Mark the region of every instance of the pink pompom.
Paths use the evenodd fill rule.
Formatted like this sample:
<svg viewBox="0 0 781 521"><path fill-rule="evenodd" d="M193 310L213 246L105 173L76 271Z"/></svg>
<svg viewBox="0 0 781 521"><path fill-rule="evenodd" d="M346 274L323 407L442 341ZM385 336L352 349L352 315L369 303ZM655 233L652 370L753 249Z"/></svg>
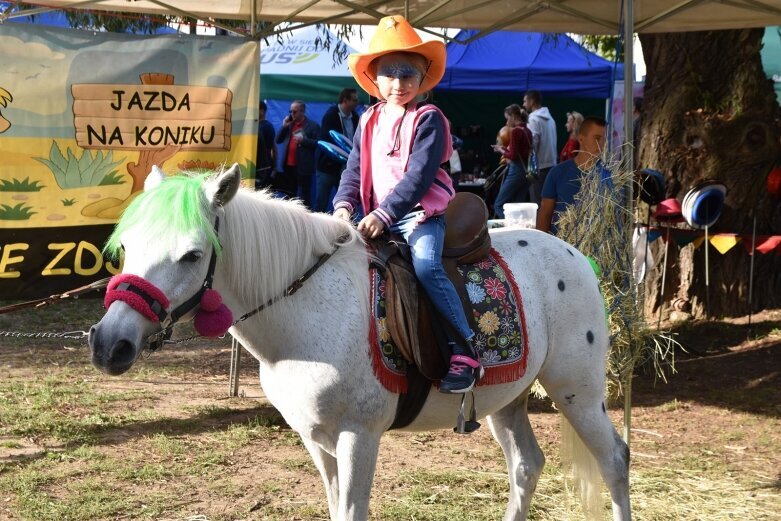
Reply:
<svg viewBox="0 0 781 521"><path fill-rule="evenodd" d="M217 337L226 333L233 323L233 318L232 313L226 305L221 304L213 311L208 311L203 308L197 312L194 321L194 327L197 333L203 336L210 337Z"/></svg>
<svg viewBox="0 0 781 521"><path fill-rule="evenodd" d="M207 289L202 296L200 302L200 308L208 312L212 312L217 310L222 303L222 299L220 294L216 290L212 289Z"/></svg>

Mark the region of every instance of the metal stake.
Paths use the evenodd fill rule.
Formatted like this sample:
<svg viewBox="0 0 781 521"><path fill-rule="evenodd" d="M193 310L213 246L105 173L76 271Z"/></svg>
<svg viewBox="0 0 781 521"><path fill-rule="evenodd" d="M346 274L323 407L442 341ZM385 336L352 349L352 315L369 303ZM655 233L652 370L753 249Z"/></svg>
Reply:
<svg viewBox="0 0 781 521"><path fill-rule="evenodd" d="M756 250L756 228L757 218L755 209L753 218L751 250L750 269L750 273L748 297L748 308L749 306L748 324L749 334L750 334L752 323L753 301L753 289L754 267L754 262Z"/></svg>
<svg viewBox="0 0 781 521"><path fill-rule="evenodd" d="M705 229L705 240L704 244L705 250L705 275L706 297L706 304L705 315L706 319L709 318L709 255L708 251L709 239L708 227L706 224Z"/></svg>
<svg viewBox="0 0 781 521"><path fill-rule="evenodd" d="M669 246L670 234L670 228L668 224L666 232L665 245L665 249L663 257L663 266L661 284L661 293L660 297L661 301L660 306L657 324L657 330L659 330L662 317L664 303L664 299L666 278L666 270Z"/></svg>
<svg viewBox="0 0 781 521"><path fill-rule="evenodd" d="M237 397L239 394L239 374L241 354L241 346L239 342L235 337L231 336L231 354L230 363L229 386L229 397Z"/></svg>

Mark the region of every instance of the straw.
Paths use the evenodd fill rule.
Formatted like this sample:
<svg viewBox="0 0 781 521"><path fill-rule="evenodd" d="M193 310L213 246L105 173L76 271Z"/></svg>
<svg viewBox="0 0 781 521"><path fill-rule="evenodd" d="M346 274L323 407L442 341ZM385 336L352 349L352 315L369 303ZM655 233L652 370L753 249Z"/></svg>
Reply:
<svg viewBox="0 0 781 521"><path fill-rule="evenodd" d="M618 161L601 164L610 174L610 182L603 181L598 170L583 176L579 193L575 196L575 202L562 215L558 224L558 236L576 247L585 255L592 257L601 268L600 287L605 301L611 346L608 363L608 395L619 396L627 390L626 403L630 401L628 385L636 367L648 363L652 365L656 375L664 381L666 369L672 368L675 341L666 333L649 329L642 314L640 303L636 297L636 286L632 273L633 251L629 234L633 220L625 202L631 192L632 174L620 170Z"/></svg>

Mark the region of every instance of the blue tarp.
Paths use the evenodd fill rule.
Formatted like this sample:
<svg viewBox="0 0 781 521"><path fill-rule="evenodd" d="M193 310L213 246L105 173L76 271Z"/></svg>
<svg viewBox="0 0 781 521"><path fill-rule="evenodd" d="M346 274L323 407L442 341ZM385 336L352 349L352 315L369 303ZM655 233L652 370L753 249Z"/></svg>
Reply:
<svg viewBox="0 0 781 521"><path fill-rule="evenodd" d="M523 92L527 90L538 90L546 94L564 97L609 98L613 82L623 78L622 67L591 53L566 35L556 34L498 31L476 40L466 45L452 42L447 45L447 65L445 75L437 90L453 90L507 92ZM463 30L456 35L455 40L463 42L476 34L475 30Z"/></svg>

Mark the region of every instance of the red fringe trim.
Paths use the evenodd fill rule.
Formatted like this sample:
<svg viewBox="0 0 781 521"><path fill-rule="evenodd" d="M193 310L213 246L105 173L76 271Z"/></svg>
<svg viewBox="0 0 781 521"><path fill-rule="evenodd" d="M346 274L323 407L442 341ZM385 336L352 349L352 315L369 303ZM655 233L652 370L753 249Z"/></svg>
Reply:
<svg viewBox="0 0 781 521"><path fill-rule="evenodd" d="M526 373L527 360L529 349L529 345L526 321L522 298L514 276L499 252L492 248L489 253L489 257L493 258L503 270L511 286L517 304L520 317L522 338L523 345L522 346L523 351L519 360L510 364L490 367L485 367L485 377L477 384L480 386L514 382L521 378Z"/></svg>
<svg viewBox="0 0 781 521"><path fill-rule="evenodd" d="M376 297L375 278L376 269L369 269L370 287L370 316L369 339L369 348L373 372L380 383L389 391L393 393L402 394L407 393L408 390L407 379L405 375L400 375L389 370L384 363L378 339L374 309Z"/></svg>

